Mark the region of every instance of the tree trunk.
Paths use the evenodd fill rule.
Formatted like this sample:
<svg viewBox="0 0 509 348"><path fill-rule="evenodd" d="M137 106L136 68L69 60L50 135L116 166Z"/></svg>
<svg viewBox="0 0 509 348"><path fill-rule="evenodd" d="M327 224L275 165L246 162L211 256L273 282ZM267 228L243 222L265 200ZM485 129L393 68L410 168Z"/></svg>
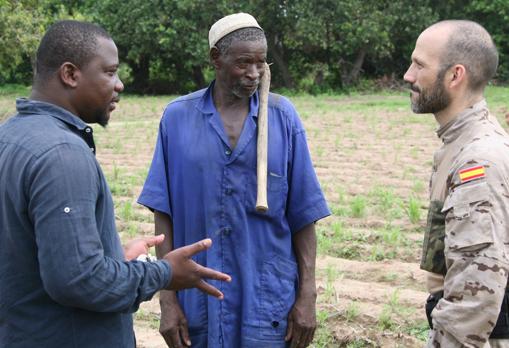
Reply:
<svg viewBox="0 0 509 348"><path fill-rule="evenodd" d="M145 57L141 57L141 58L138 62L134 62L131 64L133 81L131 85L133 90L137 92L144 93L148 92L149 88L149 69L150 63L149 59Z"/></svg>
<svg viewBox="0 0 509 348"><path fill-rule="evenodd" d="M196 86L196 89L200 89L205 87L206 81L205 83L205 78L203 74L202 67L197 65L193 65L192 68L192 77L194 82Z"/></svg>
<svg viewBox="0 0 509 348"><path fill-rule="evenodd" d="M364 46L360 48L360 49L357 53L356 59L355 60L350 70L346 75L344 82L345 85L349 85L356 81L357 81L360 72L367 53L367 46Z"/></svg>
<svg viewBox="0 0 509 348"><path fill-rule="evenodd" d="M274 63L275 63L281 75L283 82L283 86L289 88L294 88L294 82L284 58L284 54L283 50L279 46L277 37L272 37L268 39L268 48L270 53L274 59Z"/></svg>

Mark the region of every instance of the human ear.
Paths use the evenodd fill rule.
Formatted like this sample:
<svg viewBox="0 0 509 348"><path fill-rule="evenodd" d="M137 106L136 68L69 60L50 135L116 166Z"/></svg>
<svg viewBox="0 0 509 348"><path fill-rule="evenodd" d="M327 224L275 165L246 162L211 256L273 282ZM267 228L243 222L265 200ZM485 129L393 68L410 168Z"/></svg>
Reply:
<svg viewBox="0 0 509 348"><path fill-rule="evenodd" d="M461 84L466 80L466 70L464 66L460 64L458 64L453 66L450 70L451 74L450 85L452 87L456 87Z"/></svg>
<svg viewBox="0 0 509 348"><path fill-rule="evenodd" d="M73 88L77 87L78 82L80 75L80 71L78 67L77 67L73 64L69 62L64 62L60 67L58 71L59 71L59 76L62 83L67 86Z"/></svg>
<svg viewBox="0 0 509 348"><path fill-rule="evenodd" d="M215 46L213 46L210 50L209 54L210 60L212 64L216 70L220 68L221 65L219 61L220 55L220 53L217 47Z"/></svg>

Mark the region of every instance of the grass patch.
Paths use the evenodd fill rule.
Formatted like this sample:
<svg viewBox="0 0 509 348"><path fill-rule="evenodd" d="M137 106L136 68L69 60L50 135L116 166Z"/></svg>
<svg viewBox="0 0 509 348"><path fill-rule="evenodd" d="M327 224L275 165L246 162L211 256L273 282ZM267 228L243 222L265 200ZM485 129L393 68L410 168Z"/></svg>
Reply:
<svg viewBox="0 0 509 348"><path fill-rule="evenodd" d="M407 212L409 219L412 224L416 224L420 221L421 217L421 204L418 199L412 197L411 196L408 202L408 207Z"/></svg>
<svg viewBox="0 0 509 348"><path fill-rule="evenodd" d="M361 312L358 304L356 301L351 301L348 305L345 311L345 318L348 322L352 322L356 320L359 316Z"/></svg>
<svg viewBox="0 0 509 348"><path fill-rule="evenodd" d="M317 329L315 333L314 339L310 347L320 348L325 347L335 347L336 341L331 330L328 327L328 322L329 313L325 310L317 310Z"/></svg>
<svg viewBox="0 0 509 348"><path fill-rule="evenodd" d="M159 328L160 316L152 312L145 311L144 309L139 309L137 312L133 313L133 317L134 321L137 321L142 322L146 324L148 323L149 327L154 330L158 330Z"/></svg>
<svg viewBox="0 0 509 348"><path fill-rule="evenodd" d="M31 90L31 86L27 86L16 84L8 84L0 87L0 96L3 97L28 97L30 94Z"/></svg>
<svg viewBox="0 0 509 348"><path fill-rule="evenodd" d="M367 201L365 197L363 196L358 195L353 198L350 202L350 213L352 217L357 218L361 218L365 216L366 215Z"/></svg>

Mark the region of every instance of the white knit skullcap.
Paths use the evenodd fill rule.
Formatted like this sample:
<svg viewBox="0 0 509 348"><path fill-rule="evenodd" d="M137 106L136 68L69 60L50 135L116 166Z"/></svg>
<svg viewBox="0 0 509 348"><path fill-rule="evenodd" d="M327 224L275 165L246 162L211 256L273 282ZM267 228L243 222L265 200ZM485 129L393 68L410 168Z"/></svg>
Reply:
<svg viewBox="0 0 509 348"><path fill-rule="evenodd" d="M222 18L213 24L209 31L209 47L211 48L222 38L230 33L239 29L244 28L254 27L263 30L259 25L254 17L249 14L245 13L237 13L235 14L229 15Z"/></svg>

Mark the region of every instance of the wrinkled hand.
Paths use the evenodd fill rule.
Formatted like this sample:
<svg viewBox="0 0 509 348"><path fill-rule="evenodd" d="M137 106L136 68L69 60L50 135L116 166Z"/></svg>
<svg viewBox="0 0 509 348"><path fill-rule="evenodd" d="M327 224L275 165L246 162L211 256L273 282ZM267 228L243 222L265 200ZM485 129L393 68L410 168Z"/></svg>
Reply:
<svg viewBox="0 0 509 348"><path fill-rule="evenodd" d="M170 263L172 270L172 278L167 290L178 290L190 288L197 288L210 295L223 299L223 294L216 288L204 281L205 278L231 282L231 276L200 265L192 260L191 257L198 253L207 249L212 245L212 239L205 239L191 245L176 249L165 255L164 259Z"/></svg>
<svg viewBox="0 0 509 348"><path fill-rule="evenodd" d="M169 348L182 348L191 346L191 343L188 331L187 320L179 304L174 292L166 291L162 290L160 294L161 318L159 331Z"/></svg>
<svg viewBox="0 0 509 348"><path fill-rule="evenodd" d="M162 243L164 239L164 235L158 235L149 237L139 238L129 241L124 247L124 254L127 261L134 260L139 256L144 254L148 254L149 248Z"/></svg>
<svg viewBox="0 0 509 348"><path fill-rule="evenodd" d="M289 314L287 332L285 339L286 342L291 341L290 348L303 348L309 346L313 339L315 330L317 325L316 320L316 297L313 296L309 297L298 297L292 309Z"/></svg>

